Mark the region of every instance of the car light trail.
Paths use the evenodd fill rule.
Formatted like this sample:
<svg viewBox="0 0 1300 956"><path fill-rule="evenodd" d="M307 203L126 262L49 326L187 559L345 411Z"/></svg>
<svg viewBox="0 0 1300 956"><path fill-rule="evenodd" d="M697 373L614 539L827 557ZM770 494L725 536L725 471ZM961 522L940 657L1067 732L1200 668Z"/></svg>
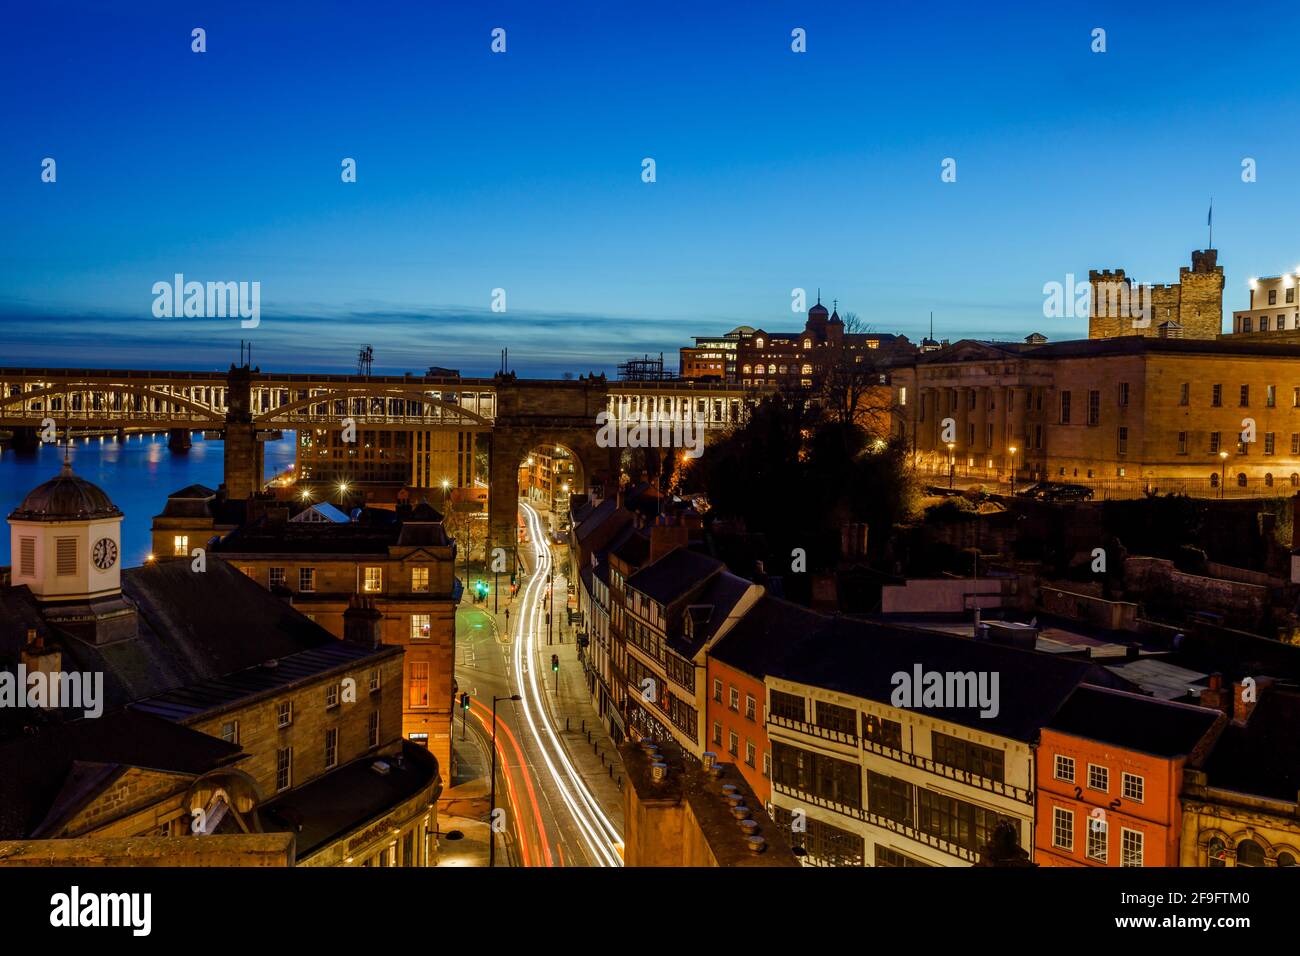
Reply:
<svg viewBox="0 0 1300 956"><path fill-rule="evenodd" d="M602 866L621 866L621 837L581 777L552 725L533 663L544 616L542 599L551 565L550 548L535 510L521 501L521 505L535 554L534 567L521 596L520 611L516 619L517 634L513 644L515 673L521 684L521 703L525 719L536 741L546 767L590 850L592 859Z"/></svg>

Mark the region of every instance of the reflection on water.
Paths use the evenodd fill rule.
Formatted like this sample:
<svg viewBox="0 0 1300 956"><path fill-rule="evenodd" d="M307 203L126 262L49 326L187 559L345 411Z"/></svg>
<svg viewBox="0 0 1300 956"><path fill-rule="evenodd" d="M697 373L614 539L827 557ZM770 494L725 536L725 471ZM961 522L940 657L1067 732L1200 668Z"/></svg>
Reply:
<svg viewBox="0 0 1300 956"><path fill-rule="evenodd" d="M168 450L166 432L152 435L131 435L121 444L112 437L75 438L70 455L75 473L102 487L125 516L122 528L123 566L140 565L150 550L150 522L163 509L168 494L195 483L215 489L223 479L223 441L202 439L201 433L195 433L191 450L181 453ZM36 452L17 452L10 449L0 450L0 516L8 516L31 489L59 473L65 446L43 445ZM294 463L295 433L285 431L283 440L266 442L265 457L266 477L280 473ZM0 567L10 564L10 538L7 524L0 535Z"/></svg>

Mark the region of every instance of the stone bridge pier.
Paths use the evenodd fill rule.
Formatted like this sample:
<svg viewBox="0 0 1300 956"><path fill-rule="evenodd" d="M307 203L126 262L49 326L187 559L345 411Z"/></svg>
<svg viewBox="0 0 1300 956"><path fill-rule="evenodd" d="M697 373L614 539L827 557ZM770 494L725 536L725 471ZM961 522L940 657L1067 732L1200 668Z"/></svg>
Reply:
<svg viewBox="0 0 1300 956"><path fill-rule="evenodd" d="M538 446L560 445L573 453L578 469L576 490L607 497L615 493L618 479L621 449L599 447L596 440L598 430L597 415L607 408L607 384L603 376L566 381L519 381L507 376L498 378L497 413L491 436L489 508L489 561L492 548L504 547L510 555L508 566L513 569L519 541L518 524L518 471L527 454Z"/></svg>
<svg viewBox="0 0 1300 956"><path fill-rule="evenodd" d="M246 499L261 490L264 471L264 445L258 441L252 414L251 372L248 366L232 367L228 375L228 409L224 429L224 479L229 497L233 499Z"/></svg>

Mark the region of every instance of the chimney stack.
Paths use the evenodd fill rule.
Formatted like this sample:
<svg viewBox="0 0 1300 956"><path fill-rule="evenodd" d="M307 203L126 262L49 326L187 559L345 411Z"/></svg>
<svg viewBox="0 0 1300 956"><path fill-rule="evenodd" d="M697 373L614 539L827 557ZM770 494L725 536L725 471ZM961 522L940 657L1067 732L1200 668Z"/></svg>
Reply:
<svg viewBox="0 0 1300 956"><path fill-rule="evenodd" d="M1200 705L1207 708L1218 710L1230 716L1232 712L1232 699L1228 692L1224 690L1222 673L1216 672L1210 675L1208 687L1201 689L1200 700Z"/></svg>
<svg viewBox="0 0 1300 956"><path fill-rule="evenodd" d="M688 543L688 528L673 516L661 514L651 527L649 563L653 563L663 556L680 547L685 547Z"/></svg>
<svg viewBox="0 0 1300 956"><path fill-rule="evenodd" d="M349 601L349 606L344 613L344 640L369 648L378 648L382 642L382 628L383 614L376 609L372 600L354 594Z"/></svg>

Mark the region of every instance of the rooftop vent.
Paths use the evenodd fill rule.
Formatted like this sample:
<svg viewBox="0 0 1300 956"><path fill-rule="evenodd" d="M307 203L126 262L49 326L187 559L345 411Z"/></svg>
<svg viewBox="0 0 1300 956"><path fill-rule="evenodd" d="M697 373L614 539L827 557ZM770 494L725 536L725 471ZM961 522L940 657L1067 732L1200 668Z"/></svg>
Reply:
<svg viewBox="0 0 1300 956"><path fill-rule="evenodd" d="M762 836L756 835L747 837L747 847L751 852L758 853L762 853L766 847L766 841Z"/></svg>
<svg viewBox="0 0 1300 956"><path fill-rule="evenodd" d="M707 771L712 769L717 762L717 756L716 752L710 751L705 751L702 756L703 769Z"/></svg>
<svg viewBox="0 0 1300 956"><path fill-rule="evenodd" d="M385 760L377 760L372 763L371 768L373 771L380 775L388 775L391 771L391 765Z"/></svg>
<svg viewBox="0 0 1300 956"><path fill-rule="evenodd" d="M660 783L666 779L668 772L668 766L665 762L657 760L651 764L651 774L653 782Z"/></svg>
<svg viewBox="0 0 1300 956"><path fill-rule="evenodd" d="M267 669L273 669L278 667L279 663L278 659L270 659L263 662L262 666Z"/></svg>

